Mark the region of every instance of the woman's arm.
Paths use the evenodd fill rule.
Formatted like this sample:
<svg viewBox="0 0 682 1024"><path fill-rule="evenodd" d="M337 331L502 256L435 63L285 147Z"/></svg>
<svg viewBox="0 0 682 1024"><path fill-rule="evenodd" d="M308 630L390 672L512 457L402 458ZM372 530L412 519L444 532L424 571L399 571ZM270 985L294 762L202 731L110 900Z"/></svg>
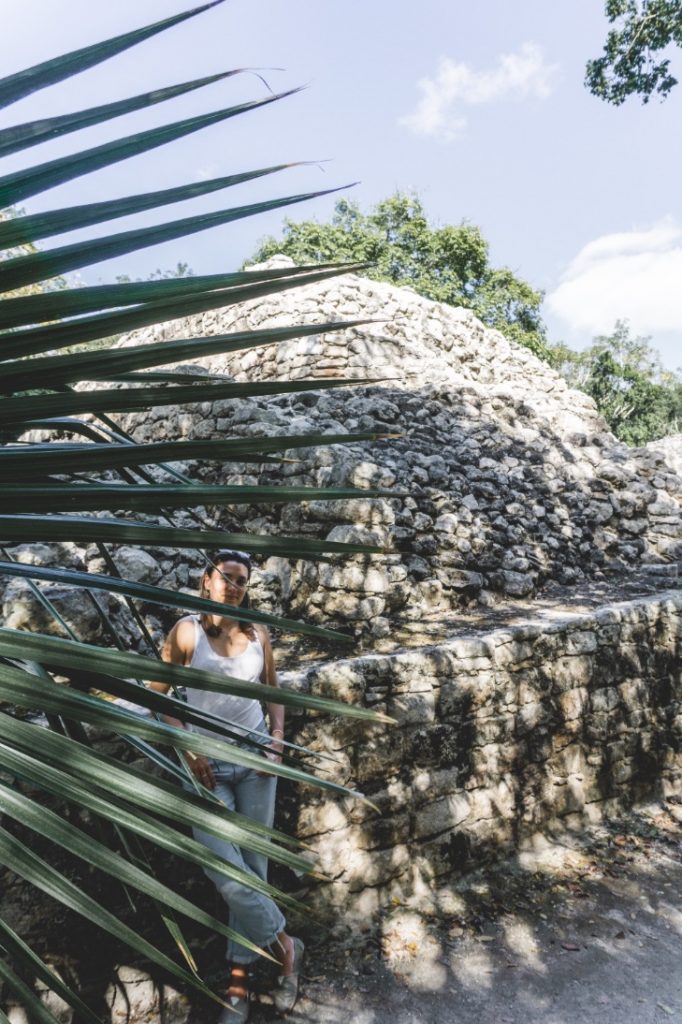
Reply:
<svg viewBox="0 0 682 1024"><path fill-rule="evenodd" d="M177 622L168 635L161 651L161 657L163 661L186 666L190 664L194 651L195 635L194 624L191 619L184 619ZM204 755L196 754L190 751L185 751L185 757L192 772L199 782L212 790L215 786L215 779L209 761ZM149 683L150 688L159 692L167 693L170 688L170 684L157 681ZM178 719L167 715L162 715L163 721L168 724L177 728L185 728L184 723Z"/></svg>
<svg viewBox="0 0 682 1024"><path fill-rule="evenodd" d="M272 647L268 631L264 626L258 625L257 628L264 655L264 666L261 675L261 681L264 685L277 688L279 684L276 671ZM281 741L284 735L284 708L280 703L266 702L270 733L273 738L272 748L277 754L281 754L283 747Z"/></svg>

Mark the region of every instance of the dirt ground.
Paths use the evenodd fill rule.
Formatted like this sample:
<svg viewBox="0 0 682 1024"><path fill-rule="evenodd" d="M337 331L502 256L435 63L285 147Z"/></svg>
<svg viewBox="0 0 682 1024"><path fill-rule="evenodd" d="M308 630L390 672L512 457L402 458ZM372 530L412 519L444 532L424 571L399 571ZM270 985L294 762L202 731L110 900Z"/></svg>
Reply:
<svg viewBox="0 0 682 1024"><path fill-rule="evenodd" d="M378 931L345 943L309 942L299 1001L290 1018L291 1024L455 1024L673 1024L682 1021L682 802L647 807L585 832L548 839L509 861L469 876L448 894L448 910L437 919L424 917L399 904L392 906ZM264 993L252 1007L251 1024L265 1024L276 1019ZM192 1024L210 1024L216 1014L209 1010Z"/></svg>

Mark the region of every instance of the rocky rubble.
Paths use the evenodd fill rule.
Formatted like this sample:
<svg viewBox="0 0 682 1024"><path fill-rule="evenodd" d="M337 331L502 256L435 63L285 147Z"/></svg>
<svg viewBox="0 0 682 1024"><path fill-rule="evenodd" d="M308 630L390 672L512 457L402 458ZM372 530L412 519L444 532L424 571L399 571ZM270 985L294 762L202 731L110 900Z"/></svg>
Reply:
<svg viewBox="0 0 682 1024"><path fill-rule="evenodd" d="M657 453L663 456L667 464L678 476L682 474L682 434L678 434L670 435L655 441L649 443L646 447L649 451Z"/></svg>
<svg viewBox="0 0 682 1024"><path fill-rule="evenodd" d="M464 608L535 597L549 581L569 586L648 564L668 565L681 557L682 539L675 438L632 450L609 434L591 399L569 387L547 364L477 321L470 312L425 300L411 291L348 276L253 302L153 327L123 338L122 345L295 323L376 320L351 329L205 359L202 366L189 364L196 373L223 373L242 380L323 376L373 378L381 383L329 391L200 404L179 410L171 405L120 418L123 426L140 441L292 434L337 434L372 431L398 436L385 441L304 448L286 453L293 461L279 465L190 463L183 468L195 480L231 484L279 483L392 490L396 496L356 501L315 501L308 504L207 510L204 519L246 530L375 543L385 549L386 555L335 561L329 566L269 559L256 577L255 601L261 608L337 625L372 642L382 642L398 625ZM198 560L178 552L120 550L116 557L123 572L177 589L193 588ZM4 614L23 622L44 617L26 583L13 583L5 597ZM99 553L93 548L66 553L91 571L103 569ZM58 563L65 555L61 546L43 555ZM87 639L101 628L94 617L86 623ZM110 599L109 610L126 619L119 602ZM151 628L161 633L165 623L152 619Z"/></svg>
<svg viewBox="0 0 682 1024"><path fill-rule="evenodd" d="M388 556L350 559L332 566L265 564L257 597L267 608L338 624L381 640L393 623L412 620L414 616L536 595L549 580L569 585L648 563L674 563L682 551L680 508L682 481L666 459L669 447L659 445L633 450L613 438L589 397L569 389L561 377L533 355L485 327L467 311L427 301L410 291L350 276L259 301L140 331L122 343L277 326L293 322L377 319L376 323L207 360L204 368L245 380L323 376L373 378L382 383L326 392L197 405L180 413L168 407L123 417L123 424L140 441L184 435L189 438L368 431L400 435L387 441L301 449L287 453L296 462L279 466L237 465L188 467L194 478L221 483L278 483L394 489L402 496L229 510L223 521L255 530L367 541L384 546Z"/></svg>

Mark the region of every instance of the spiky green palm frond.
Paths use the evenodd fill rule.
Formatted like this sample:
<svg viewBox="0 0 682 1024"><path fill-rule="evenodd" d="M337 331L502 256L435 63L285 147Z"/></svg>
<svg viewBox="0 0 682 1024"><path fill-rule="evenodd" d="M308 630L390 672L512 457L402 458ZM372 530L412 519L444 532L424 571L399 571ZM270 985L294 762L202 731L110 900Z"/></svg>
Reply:
<svg viewBox="0 0 682 1024"><path fill-rule="evenodd" d="M298 537L270 537L175 525L172 509L368 496L365 490L287 487L210 487L190 482L180 468L189 460L276 462L294 448L376 439L376 434L255 437L137 444L107 414L209 401L347 386L344 380L234 382L213 374L196 378L163 369L172 363L356 326L361 322L307 324L117 348L99 346L113 335L321 281L350 268L337 265L224 273L181 279L53 290L44 282L92 263L324 194L296 193L41 250L36 241L203 196L298 166L280 163L191 184L45 212L0 216L0 476L3 501L0 518L0 576L24 580L68 639L0 627L0 810L8 826L0 830L0 863L121 941L178 980L216 999L201 979L175 914L227 936L231 929L154 877L140 842L239 879L295 908L296 902L258 879L246 878L184 832L189 825L228 838L298 872L315 871L300 843L228 810L199 785L184 791L176 783L185 770L156 748L160 744L263 769L258 743L235 747L233 727L174 698L175 688L185 685L250 697L255 685L130 654L96 595L120 594L150 641L136 601L185 610L220 611L212 602L121 578L14 561L12 545L65 542L97 544L106 564L113 567L109 545L159 546L189 550L246 547L256 554L311 560L375 549ZM81 176L291 96L295 89L166 124L0 176L0 205L7 207ZM32 832L112 877L128 892L151 898L185 962L178 963L59 870L57 855L48 862L22 837ZM232 77L235 70L0 130L0 158ZM95 65L222 2L218 0L0 79L0 108ZM52 1024L55 1019L26 980L35 978L69 1003L84 1020L97 1020L75 992L0 918L0 981L33 1019ZM107 648L82 643L39 586L46 581L79 589L94 604L109 635ZM350 792L315 767L330 759L288 743L282 763L264 762L273 774L342 794ZM91 745L84 724L125 737L157 767L156 775L115 760ZM377 722L382 716L309 694L273 690L267 698L287 706ZM118 852L59 812L73 806L115 831ZM241 608L235 617L319 636L339 636L324 629ZM213 731L211 737L164 724L162 715ZM146 717L103 699L107 693L138 705ZM151 679L170 683L168 697L139 685ZM45 715L55 731L25 713Z"/></svg>

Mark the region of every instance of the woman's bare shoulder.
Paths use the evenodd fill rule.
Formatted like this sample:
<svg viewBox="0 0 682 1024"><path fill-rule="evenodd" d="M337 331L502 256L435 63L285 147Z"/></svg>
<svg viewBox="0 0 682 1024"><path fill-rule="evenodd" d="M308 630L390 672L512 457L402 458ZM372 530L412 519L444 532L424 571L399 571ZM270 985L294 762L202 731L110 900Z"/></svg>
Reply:
<svg viewBox="0 0 682 1024"><path fill-rule="evenodd" d="M271 647L271 641L270 634L266 626L260 623L254 623L252 627L256 637L264 648Z"/></svg>
<svg viewBox="0 0 682 1024"><path fill-rule="evenodd" d="M195 643L195 619L191 616L187 616L175 623L168 635L163 649L169 651L178 651L187 656L193 654Z"/></svg>

